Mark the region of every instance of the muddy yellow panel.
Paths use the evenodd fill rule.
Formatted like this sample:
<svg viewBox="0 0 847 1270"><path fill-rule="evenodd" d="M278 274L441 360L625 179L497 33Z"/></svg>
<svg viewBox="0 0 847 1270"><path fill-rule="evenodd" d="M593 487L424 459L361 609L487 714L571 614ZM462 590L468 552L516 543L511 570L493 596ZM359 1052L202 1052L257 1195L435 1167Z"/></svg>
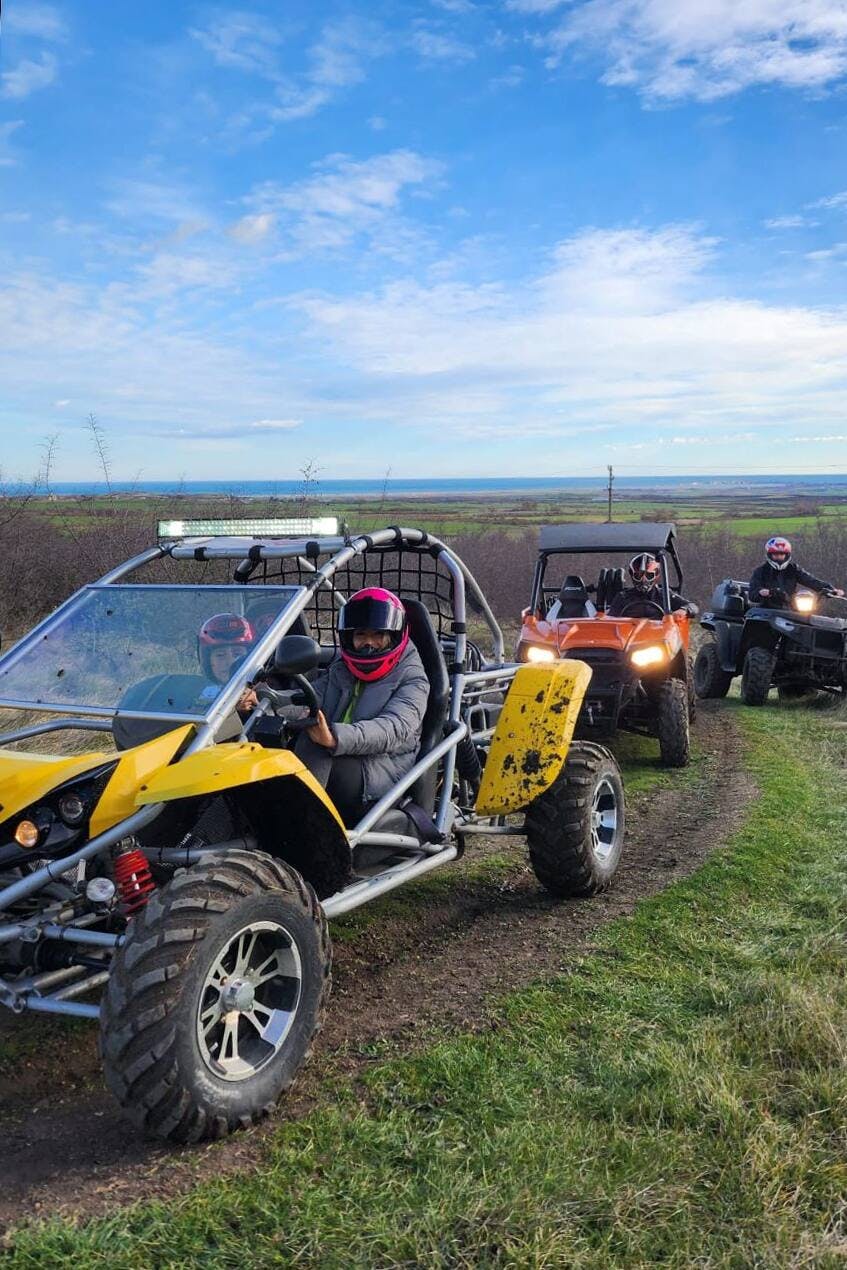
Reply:
<svg viewBox="0 0 847 1270"><path fill-rule="evenodd" d="M517 672L510 688L493 737L476 803L479 814L505 814L525 808L555 780L567 755L584 696L592 674L589 666L577 660L566 659L550 664L524 665Z"/></svg>
<svg viewBox="0 0 847 1270"><path fill-rule="evenodd" d="M220 743L191 755L161 770L140 788L136 800L137 805L188 798L224 790L248 787L252 784L284 776L293 776L299 779L331 813L335 821L343 828L343 822L326 792L299 759L289 750L267 749L253 742Z"/></svg>

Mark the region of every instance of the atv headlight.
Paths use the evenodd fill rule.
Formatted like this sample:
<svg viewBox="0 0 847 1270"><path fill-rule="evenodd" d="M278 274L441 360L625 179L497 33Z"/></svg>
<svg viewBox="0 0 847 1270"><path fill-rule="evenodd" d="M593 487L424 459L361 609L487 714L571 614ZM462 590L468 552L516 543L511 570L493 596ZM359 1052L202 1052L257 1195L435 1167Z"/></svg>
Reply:
<svg viewBox="0 0 847 1270"><path fill-rule="evenodd" d="M814 594L807 592L801 592L794 595L793 606L797 612L804 613L811 613L815 611L816 605L816 600Z"/></svg>
<svg viewBox="0 0 847 1270"><path fill-rule="evenodd" d="M527 662L536 663L550 663L556 661L556 655L553 650L539 645L530 645L526 651L526 658Z"/></svg>
<svg viewBox="0 0 847 1270"><path fill-rule="evenodd" d="M667 656L666 651L663 645L652 645L635 650L631 655L631 660L633 665L640 668L644 668L658 665L665 661Z"/></svg>

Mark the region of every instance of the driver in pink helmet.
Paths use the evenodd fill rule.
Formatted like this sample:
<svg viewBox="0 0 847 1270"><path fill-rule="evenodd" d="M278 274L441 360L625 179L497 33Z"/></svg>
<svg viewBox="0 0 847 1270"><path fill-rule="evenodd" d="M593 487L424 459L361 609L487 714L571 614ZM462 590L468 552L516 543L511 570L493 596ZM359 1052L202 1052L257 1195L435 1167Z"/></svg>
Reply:
<svg viewBox="0 0 847 1270"><path fill-rule="evenodd" d="M420 742L422 724L429 695L429 682L415 645L410 642L405 608L397 595L381 587L369 587L356 592L340 610L338 619L339 655L313 685L322 704L315 724L299 737L296 752L326 788L345 820L353 824L362 814L364 806L381 798L414 764Z"/></svg>

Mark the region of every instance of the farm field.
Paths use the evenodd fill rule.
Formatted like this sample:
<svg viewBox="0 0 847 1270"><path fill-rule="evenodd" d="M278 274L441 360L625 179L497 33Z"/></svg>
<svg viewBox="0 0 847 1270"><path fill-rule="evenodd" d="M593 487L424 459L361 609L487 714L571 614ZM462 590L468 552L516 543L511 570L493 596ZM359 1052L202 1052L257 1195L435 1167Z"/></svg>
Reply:
<svg viewBox="0 0 847 1270"><path fill-rule="evenodd" d="M600 900L556 905L539 896L522 862L497 848L495 855L351 916L339 929L337 987L324 1044L287 1117L231 1142L178 1153L129 1141L91 1080L89 1035L41 1026L50 1055L38 1054L36 1033L2 1036L3 1193L9 1266L267 1265L788 1265L833 1266L844 1263L846 1007L842 927L845 892L843 845L845 735L838 710L782 707L753 712L730 700L701 709L697 761L680 779L645 780L646 754L628 756L642 771L626 862L615 888ZM40 1222L57 1204L63 1216Z"/></svg>

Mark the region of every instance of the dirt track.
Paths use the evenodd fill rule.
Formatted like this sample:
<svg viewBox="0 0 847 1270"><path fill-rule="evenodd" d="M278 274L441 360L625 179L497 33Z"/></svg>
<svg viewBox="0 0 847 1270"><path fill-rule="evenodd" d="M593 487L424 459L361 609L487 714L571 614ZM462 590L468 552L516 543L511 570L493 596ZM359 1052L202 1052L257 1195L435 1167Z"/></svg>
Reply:
<svg viewBox="0 0 847 1270"><path fill-rule="evenodd" d="M391 897L384 901L385 917L335 945L333 997L315 1058L280 1115L300 1116L320 1102L328 1071L354 1074L368 1063L367 1045L386 1038L403 1051L423 1042L435 1024L468 1030L484 1026L496 996L563 969L576 951L585 951L598 927L632 910L637 901L695 870L710 850L725 840L755 792L742 768L739 743L730 712L721 704L702 703L696 732L708 755L697 788L673 781L630 804L628 840L621 869L611 892L592 900L555 903L539 891L520 843L507 848L494 839L478 847L508 853L513 865L493 883L471 878L464 862L441 874L453 884L400 917L391 914ZM4 1066L0 1079L0 1227L53 1212L94 1216L115 1205L186 1189L199 1179L260 1163L273 1123L219 1144L176 1150L136 1139L102 1086L93 1028L51 1029L43 1056ZM18 1018L0 1015L0 1042L47 1034L43 1017Z"/></svg>

